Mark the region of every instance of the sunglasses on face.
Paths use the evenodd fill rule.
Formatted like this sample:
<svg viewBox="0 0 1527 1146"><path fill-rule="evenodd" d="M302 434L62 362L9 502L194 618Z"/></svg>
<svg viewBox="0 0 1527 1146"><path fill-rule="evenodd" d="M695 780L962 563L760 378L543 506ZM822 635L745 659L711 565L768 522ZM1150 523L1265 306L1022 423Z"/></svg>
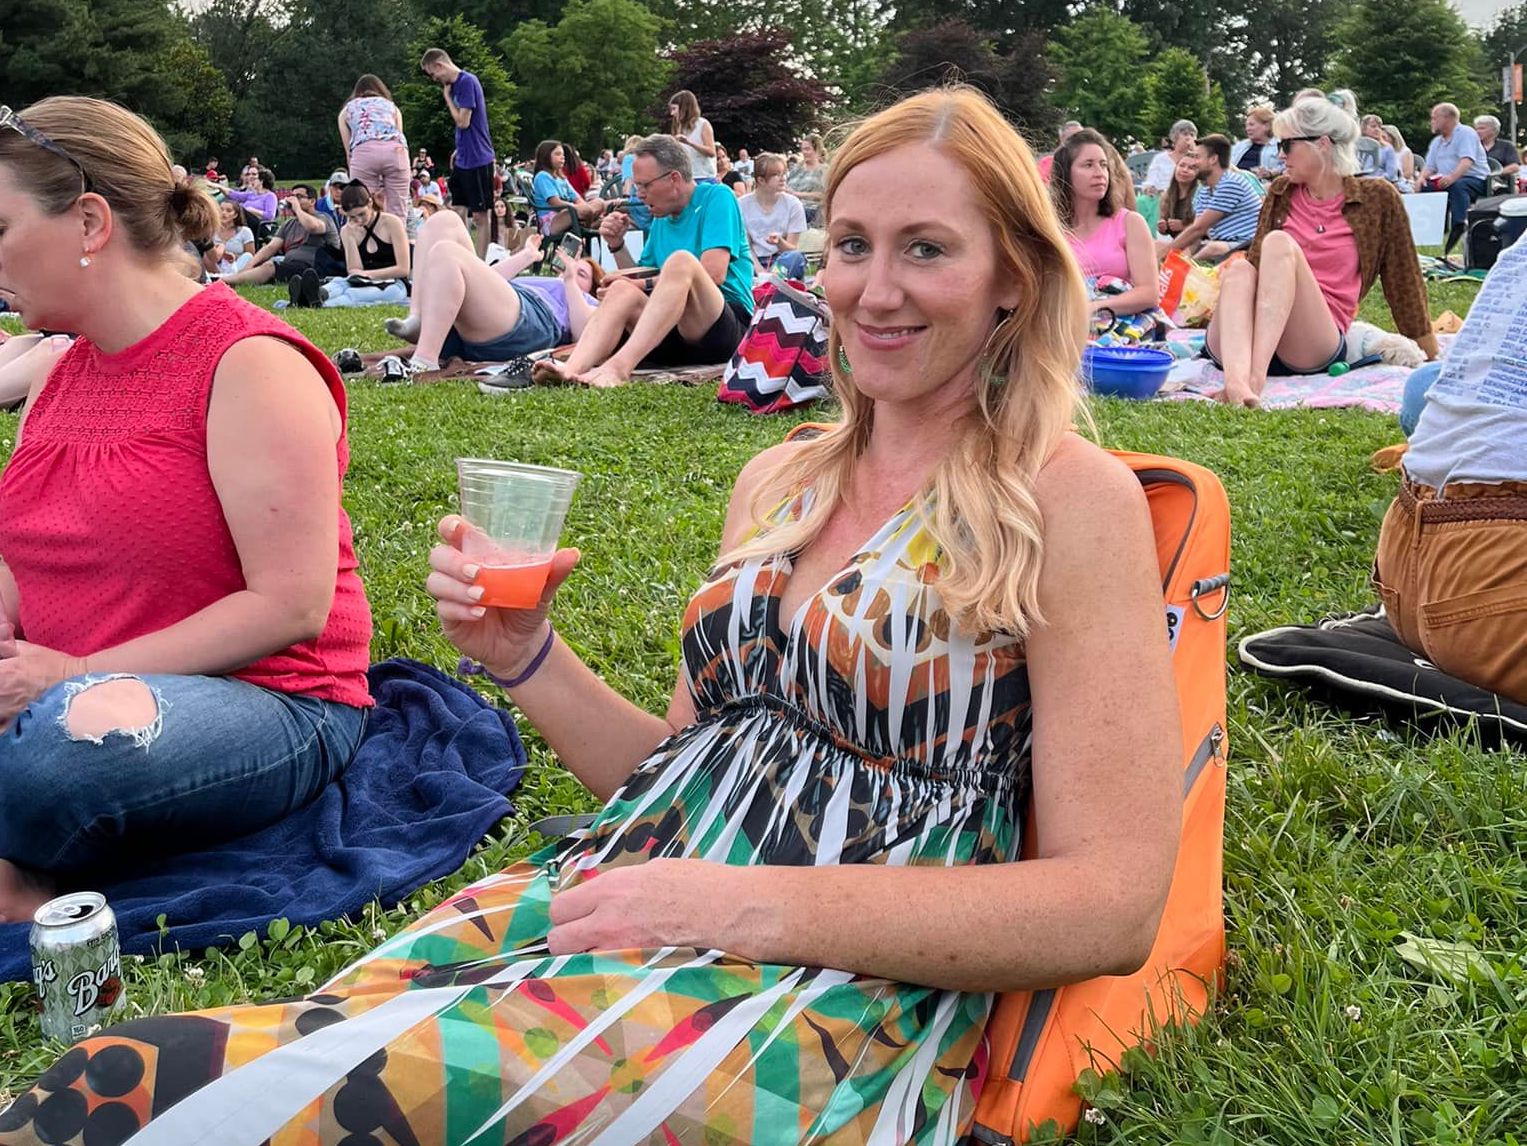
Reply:
<svg viewBox="0 0 1527 1146"><path fill-rule="evenodd" d="M20 115L7 106L0 106L0 129L10 128L31 142L63 159L73 166L82 179L82 195L91 190L92 185L89 177L80 163L61 146L57 144L43 133L25 122Z"/></svg>
<svg viewBox="0 0 1527 1146"><path fill-rule="evenodd" d="M1286 155L1290 152L1292 145L1297 142L1315 143L1324 136L1307 136L1302 136L1286 137L1279 140L1277 146L1278 151L1280 155Z"/></svg>

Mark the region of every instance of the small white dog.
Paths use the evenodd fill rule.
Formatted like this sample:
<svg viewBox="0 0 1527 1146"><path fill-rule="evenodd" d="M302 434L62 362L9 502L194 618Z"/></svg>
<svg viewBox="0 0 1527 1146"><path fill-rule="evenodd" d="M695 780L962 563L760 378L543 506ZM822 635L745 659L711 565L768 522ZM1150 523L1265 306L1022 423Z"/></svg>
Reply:
<svg viewBox="0 0 1527 1146"><path fill-rule="evenodd" d="M1346 361L1350 363L1372 354L1379 354L1385 364L1415 368L1426 362L1426 355L1415 341L1402 335L1386 331L1365 322L1353 322L1346 335Z"/></svg>

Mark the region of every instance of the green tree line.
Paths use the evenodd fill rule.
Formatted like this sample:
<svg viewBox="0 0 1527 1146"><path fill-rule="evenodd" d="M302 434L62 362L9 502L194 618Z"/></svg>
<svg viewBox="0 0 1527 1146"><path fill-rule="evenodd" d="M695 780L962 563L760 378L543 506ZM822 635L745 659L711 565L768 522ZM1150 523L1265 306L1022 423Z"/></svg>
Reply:
<svg viewBox="0 0 1527 1146"><path fill-rule="evenodd" d="M843 121L918 88L959 79L980 86L1038 143L1064 118L1076 118L1117 140L1153 144L1174 119L1192 118L1202 130L1237 130L1244 108L1259 101L1282 106L1305 85L1350 87L1361 105L1424 142L1428 107L1442 98L1504 119L1499 68L1527 39L1527 0L1501 12L1489 29L1471 29L1445 0L821 0L180 0L0 0L0 65L5 101L18 108L51 94L74 93L114 98L151 119L188 166L217 153L229 168L253 153L286 177L320 175L343 160L335 120L358 75L371 71L392 87L411 143L442 159L451 148L451 124L442 99L416 66L425 46L442 46L483 81L497 150L527 156L540 138L561 138L588 153L660 127L670 92L689 87L730 146L785 148L803 131Z"/></svg>

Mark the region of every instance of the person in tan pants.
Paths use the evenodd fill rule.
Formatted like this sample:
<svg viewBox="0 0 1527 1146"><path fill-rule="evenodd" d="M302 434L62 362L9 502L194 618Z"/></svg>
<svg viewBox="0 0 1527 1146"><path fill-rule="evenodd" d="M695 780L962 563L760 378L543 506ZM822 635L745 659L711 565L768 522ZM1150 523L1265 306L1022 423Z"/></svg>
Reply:
<svg viewBox="0 0 1527 1146"><path fill-rule="evenodd" d="M1527 243L1520 242L1503 252L1481 290L1429 393L1403 464L1404 484L1382 523L1373 577L1389 620L1401 642L1449 674L1520 703L1527 703Z"/></svg>

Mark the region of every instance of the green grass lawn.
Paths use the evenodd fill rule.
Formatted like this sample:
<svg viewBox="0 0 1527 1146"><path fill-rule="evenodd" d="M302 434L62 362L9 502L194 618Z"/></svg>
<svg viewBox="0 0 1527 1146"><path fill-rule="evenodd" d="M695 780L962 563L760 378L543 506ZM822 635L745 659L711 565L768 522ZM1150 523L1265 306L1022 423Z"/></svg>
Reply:
<svg viewBox="0 0 1527 1146"><path fill-rule="evenodd" d="M1106 1120L1080 1130L1088 1143L1515 1143L1527 1126L1527 863L1527 771L1519 754L1483 752L1462 735L1432 742L1346 717L1236 669L1230 676L1230 797L1226 833L1226 907L1231 955L1225 990L1201 1027L1163 1037L1157 1057L1132 1059L1129 1073L1089 1087ZM466 384L392 388L352 383L350 510L377 624L374 656L407 655L454 667L421 585L435 520L454 502L453 458L469 453L574 467L585 473L565 534L586 556L558 603L557 626L599 673L636 702L659 711L674 681L680 609L713 555L730 481L748 456L783 436L790 418L759 419L716 403L711 389L636 385L616 391L543 390L488 400ZM1235 516L1231 640L1278 622L1303 621L1370 603L1367 575L1380 520L1397 480L1369 471L1369 452L1400 438L1394 418L1355 411L1250 412L1196 404L1102 402L1097 416L1104 445L1179 455L1213 468L1226 484ZM397 909L307 931L278 924L225 950L130 962L127 984L135 1012L211 1006L299 994L457 888L529 850L526 824L544 814L593 808L594 802L527 731L532 757L516 810L456 876L425 888ZM0 986L0 1085L17 1090L55 1053L39 1043L26 985ZM379 311L296 312L294 322L326 349L384 347ZM1474 974L1450 977L1407 963L1399 948L1402 933L1472 945ZM1433 310L1466 311L1474 286L1432 287ZM1377 291L1363 317L1388 324ZM269 288L248 293L266 304L282 294ZM7 449L15 420L0 420Z"/></svg>

